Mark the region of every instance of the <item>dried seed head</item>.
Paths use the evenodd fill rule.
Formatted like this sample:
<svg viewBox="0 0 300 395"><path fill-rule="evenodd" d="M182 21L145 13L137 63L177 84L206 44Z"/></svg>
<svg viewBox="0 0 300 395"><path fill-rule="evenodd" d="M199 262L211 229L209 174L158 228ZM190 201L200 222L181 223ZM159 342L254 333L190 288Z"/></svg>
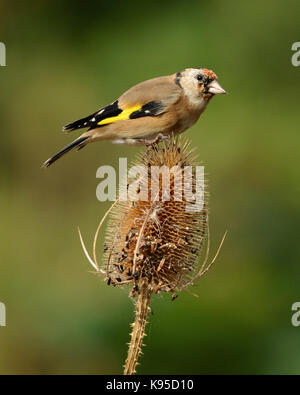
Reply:
<svg viewBox="0 0 300 395"><path fill-rule="evenodd" d="M186 196L185 189L195 192L196 188L196 163L191 151L188 147L188 143L182 143L178 138L171 142L157 145L147 149L143 156L139 157L135 164L140 170L138 179L131 180L127 187L128 193L135 195L134 200L118 201L111 211L105 241L103 268L113 284L132 283L134 287L130 295L134 297L137 291L136 285L143 279L148 283L149 290L153 292L167 291L173 294L189 282L194 271L207 229L207 211L205 201L199 210L197 200L191 201L190 196ZM185 171L188 165L192 171Z"/></svg>
<svg viewBox="0 0 300 395"><path fill-rule="evenodd" d="M209 231L204 189L199 191L195 160L192 156L192 151L188 149L188 143L182 143L178 138L168 143L152 146L136 161L139 171L139 177L130 181L126 189L130 198L123 201L123 191L103 217L96 232L93 245L94 262L90 257L85 246L79 229L80 240L85 254L97 273L105 274L108 285L133 284L130 297L136 297L136 317L133 325L127 358L124 367L124 374L135 374L138 358L141 352L152 292L166 291L171 293L173 301L176 297L176 292L192 284L198 278L205 274L216 260L227 233L223 237L216 254L209 264L207 264L209 253ZM105 242L103 248L103 268L98 265L96 254L97 239L101 227L108 215L110 215ZM198 270L196 267L198 258L206 233L208 234L207 248L204 261ZM191 202L191 197L196 191L196 199ZM185 171L192 167L193 171ZM199 203L198 195L202 195Z"/></svg>

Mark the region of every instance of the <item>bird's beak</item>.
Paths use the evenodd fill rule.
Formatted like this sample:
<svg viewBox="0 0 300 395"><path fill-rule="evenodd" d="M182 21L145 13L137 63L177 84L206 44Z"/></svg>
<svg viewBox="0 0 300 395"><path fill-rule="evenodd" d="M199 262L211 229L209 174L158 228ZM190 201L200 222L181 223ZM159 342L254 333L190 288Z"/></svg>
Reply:
<svg viewBox="0 0 300 395"><path fill-rule="evenodd" d="M208 84L208 92L214 94L225 94L227 93L216 80L213 80L212 82Z"/></svg>

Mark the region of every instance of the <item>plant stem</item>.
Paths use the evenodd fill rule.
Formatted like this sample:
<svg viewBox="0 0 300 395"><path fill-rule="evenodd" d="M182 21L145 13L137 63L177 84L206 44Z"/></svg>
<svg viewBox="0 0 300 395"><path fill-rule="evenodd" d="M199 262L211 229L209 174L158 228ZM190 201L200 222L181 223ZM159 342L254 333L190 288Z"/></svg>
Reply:
<svg viewBox="0 0 300 395"><path fill-rule="evenodd" d="M135 316L135 320L132 326L131 340L129 346L128 355L125 363L124 370L124 375L133 375L136 371L136 367L138 359L141 353L141 349L143 344L142 342L145 335L145 329L147 322L147 318L152 292L149 288L149 285L147 281L143 280L143 282L139 285L139 289L136 303Z"/></svg>

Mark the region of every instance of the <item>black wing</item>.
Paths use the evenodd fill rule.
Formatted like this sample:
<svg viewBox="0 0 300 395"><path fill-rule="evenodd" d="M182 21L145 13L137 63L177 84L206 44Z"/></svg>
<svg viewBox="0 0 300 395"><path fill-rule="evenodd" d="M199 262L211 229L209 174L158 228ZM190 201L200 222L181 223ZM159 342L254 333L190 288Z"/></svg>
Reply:
<svg viewBox="0 0 300 395"><path fill-rule="evenodd" d="M107 118L112 117L119 115L122 111L119 107L118 104L118 100L113 103L106 106L94 113L86 117L66 125L63 129L65 131L72 131L77 129L86 128L92 129L96 127L99 127L98 122L102 121L102 120Z"/></svg>
<svg viewBox="0 0 300 395"><path fill-rule="evenodd" d="M151 101L142 106L139 110L132 112L129 117L131 119L143 117L148 116L154 116L162 114L164 112L165 106L161 103L163 102L155 101Z"/></svg>

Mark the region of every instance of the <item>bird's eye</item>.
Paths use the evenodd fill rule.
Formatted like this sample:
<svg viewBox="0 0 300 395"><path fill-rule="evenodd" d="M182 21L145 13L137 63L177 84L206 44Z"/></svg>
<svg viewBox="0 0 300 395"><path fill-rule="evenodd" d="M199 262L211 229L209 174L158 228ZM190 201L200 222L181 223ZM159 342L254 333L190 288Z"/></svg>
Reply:
<svg viewBox="0 0 300 395"><path fill-rule="evenodd" d="M203 76L201 74L197 75L197 77L198 81L202 81L203 80Z"/></svg>

